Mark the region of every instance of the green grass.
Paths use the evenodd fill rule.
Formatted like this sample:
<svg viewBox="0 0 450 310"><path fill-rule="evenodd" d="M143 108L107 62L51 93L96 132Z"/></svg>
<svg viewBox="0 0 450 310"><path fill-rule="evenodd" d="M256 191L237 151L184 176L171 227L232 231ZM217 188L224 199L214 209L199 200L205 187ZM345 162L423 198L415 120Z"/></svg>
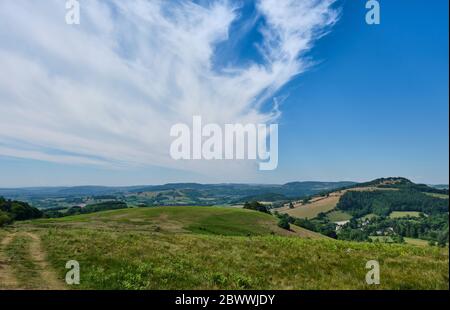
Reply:
<svg viewBox="0 0 450 310"><path fill-rule="evenodd" d="M409 245L422 246L429 246L429 242L426 240L419 239L415 238L409 238L405 237L404 239L405 243ZM372 241L378 240L379 242L386 243L393 243L394 241L391 237L387 236L371 236L369 237L373 240Z"/></svg>
<svg viewBox="0 0 450 310"><path fill-rule="evenodd" d="M49 257L54 266L58 266L61 274L65 273L64 264L68 259L75 259L80 262L82 270L82 284L80 288L91 289L367 289L371 288L384 289L448 289L448 253L438 248L425 248L403 245L394 245L311 240L289 237L269 236L249 237L232 237L209 235L191 235L185 234L151 235L139 233L115 233L90 230L74 230L57 229L48 231L42 236L49 253ZM373 258L380 262L382 273L382 284L377 287L370 287L365 284L365 263Z"/></svg>
<svg viewBox="0 0 450 310"><path fill-rule="evenodd" d="M332 222L338 222L350 220L352 217L351 215L342 211L331 211L331 212L327 214L327 218Z"/></svg>
<svg viewBox="0 0 450 310"><path fill-rule="evenodd" d="M395 218L412 217L418 217L420 216L420 212L412 211L394 211L388 216L391 218Z"/></svg>
<svg viewBox="0 0 450 310"><path fill-rule="evenodd" d="M429 246L429 242L426 240L419 239L413 238L404 238L405 242L408 244L420 246Z"/></svg>
<svg viewBox="0 0 450 310"><path fill-rule="evenodd" d="M423 193L425 194L429 196L430 196L443 199L449 199L449 195L445 194L433 193Z"/></svg>
<svg viewBox="0 0 450 310"><path fill-rule="evenodd" d="M35 282L39 275L37 271L37 267L32 258L29 251L30 242L30 238L26 236L16 236L5 249L5 253L12 265L12 269L14 270L14 275L18 281L21 286L28 289L39 286L39 284Z"/></svg>
<svg viewBox="0 0 450 310"><path fill-rule="evenodd" d="M120 229L124 231L139 229L141 231L175 233L213 234L230 236L267 235L271 234L280 235L297 235L307 237L318 238L322 236L299 227L293 227L292 231L283 230L277 226L277 219L271 215L259 212L236 208L214 207L154 207L152 208L136 208L108 211L83 215L79 215L54 219L48 219L33 221L33 224L42 227L52 227L56 225L67 225L73 227L82 227Z"/></svg>
<svg viewBox="0 0 450 310"><path fill-rule="evenodd" d="M65 264L68 260L78 260L81 268L81 284L78 289L448 289L448 251L437 247L421 247L405 245L345 242L326 238L311 239L316 235L308 235L305 230L289 232L279 228L275 217L258 212L233 208L197 207L165 207L118 210L59 219L31 221L15 225L18 231L32 230L40 235L50 263L62 279L66 273ZM366 261L377 259L381 267L381 286L369 286L365 283Z"/></svg>
<svg viewBox="0 0 450 310"><path fill-rule="evenodd" d="M388 236L370 236L370 239L373 241L378 241L384 243L394 243L394 239L393 241L392 237Z"/></svg>
<svg viewBox="0 0 450 310"><path fill-rule="evenodd" d="M362 217L363 220L369 219L369 220L373 218L377 217L377 215L372 213L368 214Z"/></svg>
<svg viewBox="0 0 450 310"><path fill-rule="evenodd" d="M234 212L224 215L226 216L218 217L213 215L206 217L200 219L194 223L185 227L190 231L196 233L201 233L221 235L263 235L268 233L269 225L258 225L258 222L263 223L268 221L267 217L263 213L255 214L250 217L248 217L244 214L240 212Z"/></svg>

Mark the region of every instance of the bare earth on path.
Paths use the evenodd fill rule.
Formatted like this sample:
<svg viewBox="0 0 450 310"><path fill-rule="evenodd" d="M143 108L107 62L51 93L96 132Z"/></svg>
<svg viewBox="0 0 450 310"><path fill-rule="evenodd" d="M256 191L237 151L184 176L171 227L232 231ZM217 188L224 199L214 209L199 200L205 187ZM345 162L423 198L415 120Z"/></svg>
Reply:
<svg viewBox="0 0 450 310"><path fill-rule="evenodd" d="M39 236L33 233L28 232L27 234L32 240L30 247L30 253L39 270L40 278L42 282L42 286L38 287L41 289L56 290L60 290L65 289L62 279L58 279L57 275L50 266L46 259L46 255L42 247L41 240Z"/></svg>
<svg viewBox="0 0 450 310"><path fill-rule="evenodd" d="M23 233L7 233L1 241L0 244L0 289L13 290L34 289L57 290L62 290L67 288L64 283L63 279L59 279L57 275L50 266L46 258L46 254L43 249L40 238L37 234L29 232L25 232ZM17 267L18 261L14 261L15 257L9 257L12 255L7 253L7 248L14 242L15 238L22 238L25 237L30 240L26 249L27 257L30 258L32 268L28 267L24 264L19 265L21 268L25 268L25 272L29 272L30 276L26 283L19 281L17 274Z"/></svg>
<svg viewBox="0 0 450 310"><path fill-rule="evenodd" d="M14 238L15 234L10 233L1 240L0 247L0 289L14 289L18 287L18 282L11 267L10 260L4 253L5 248L7 247Z"/></svg>

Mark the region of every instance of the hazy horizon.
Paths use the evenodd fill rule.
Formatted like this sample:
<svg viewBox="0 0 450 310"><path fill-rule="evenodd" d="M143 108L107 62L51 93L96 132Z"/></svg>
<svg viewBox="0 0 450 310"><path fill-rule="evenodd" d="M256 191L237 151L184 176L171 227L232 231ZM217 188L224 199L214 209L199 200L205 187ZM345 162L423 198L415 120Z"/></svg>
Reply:
<svg viewBox="0 0 450 310"><path fill-rule="evenodd" d="M55 188L88 187L136 187L155 186L159 186L175 184L190 184L213 185L242 184L247 185L284 185L289 183L293 183L300 182L298 183L309 182L333 183L348 182L361 183L368 182L379 178L360 180L356 181L352 180L291 180L286 182L276 183L235 182L218 182L214 183L189 181L181 182L177 182L175 181L171 182L144 184L146 183L138 184L89 184L59 185L55 184L51 185L42 185L20 186L14 186L10 187L6 186L0 186L0 189L12 190L17 189L47 188ZM414 183L430 185L436 186L437 185L450 185L447 183L427 183L417 182L413 180L408 179ZM379 177L384 178L392 177L394 176L388 176L384 177Z"/></svg>

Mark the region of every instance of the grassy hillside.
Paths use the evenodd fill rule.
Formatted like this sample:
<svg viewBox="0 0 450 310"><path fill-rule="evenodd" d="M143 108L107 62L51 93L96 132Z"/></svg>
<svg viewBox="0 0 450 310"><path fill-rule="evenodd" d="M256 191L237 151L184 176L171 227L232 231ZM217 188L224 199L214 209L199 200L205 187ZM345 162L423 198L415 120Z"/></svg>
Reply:
<svg viewBox="0 0 450 310"><path fill-rule="evenodd" d="M342 196L349 192L363 192L386 191L397 190L396 188L382 187L377 187L376 184L370 183L370 185L364 186L356 185L352 187L338 190L337 191L320 194L313 197L306 203L302 201L294 201L293 206L295 208L289 208L286 206L277 210L281 212L297 218L315 218L318 214L322 213L331 212L336 209L338 203Z"/></svg>
<svg viewBox="0 0 450 310"><path fill-rule="evenodd" d="M213 234L229 236L251 236L272 234L276 235L305 237L310 238L325 238L321 235L302 228L293 226L290 231L282 229L277 226L277 220L269 214L242 209L219 207L155 207L153 208L135 208L110 211L52 219L42 219L33 222L33 226L42 227L73 227L133 230L167 233L184 233Z"/></svg>
<svg viewBox="0 0 450 310"><path fill-rule="evenodd" d="M334 191L319 194L300 201L293 201L278 209L278 214L283 220L337 239L368 242L372 240L387 240L391 242L404 243L406 238L424 241L428 244L444 247L448 244L448 190L437 189L421 184L416 184L404 178L383 178ZM377 236L382 238L371 238Z"/></svg>
<svg viewBox="0 0 450 310"><path fill-rule="evenodd" d="M37 271L31 274L30 283L54 288L63 283L66 262L73 259L79 260L81 268L81 285L76 288L89 289L448 289L448 249L402 245L359 243L332 240L303 229L293 227L291 232L280 229L274 216L242 209L205 207L165 207L118 210L54 219L40 220L18 223L7 230L0 230L0 239L10 239L0 249L2 260L10 263L10 279L15 277L20 286L24 269L28 268ZM381 285L375 287L365 284L366 262L373 259L378 260L381 267ZM26 249L37 251L48 262L47 272L43 274L42 261L32 264L33 256ZM19 253L22 261L21 269L14 262L15 253Z"/></svg>
<svg viewBox="0 0 450 310"><path fill-rule="evenodd" d="M412 217L416 217L416 218L420 217L420 212L414 211L394 211L388 216L391 218L397 218Z"/></svg>

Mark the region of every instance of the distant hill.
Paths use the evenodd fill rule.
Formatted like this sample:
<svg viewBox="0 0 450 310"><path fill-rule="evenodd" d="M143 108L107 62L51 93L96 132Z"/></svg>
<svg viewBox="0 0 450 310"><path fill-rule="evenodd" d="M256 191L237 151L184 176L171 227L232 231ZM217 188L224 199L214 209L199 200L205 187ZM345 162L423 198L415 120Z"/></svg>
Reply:
<svg viewBox="0 0 450 310"><path fill-rule="evenodd" d="M447 184L437 184L435 185L428 185L428 186L438 189L447 189L447 190L449 189L449 185Z"/></svg>
<svg viewBox="0 0 450 310"><path fill-rule="evenodd" d="M334 238L345 240L365 241L382 239L400 243L406 240L414 241L418 239L423 242L443 246L448 243L448 229L449 193L448 189L439 189L423 184L416 184L407 179L399 177L377 179L369 182L361 183L319 194L300 200L291 201L276 209L287 220L298 225Z"/></svg>
<svg viewBox="0 0 450 310"><path fill-rule="evenodd" d="M448 190L432 187L422 184L416 184L404 178L398 177L376 179L369 182L360 183L352 182L318 182L314 181L294 182L283 184L226 184L175 183L160 185L150 185L119 187L95 186L21 188L15 189L0 189L0 196L10 199L24 201L35 207L43 209L54 208L69 208L75 206L100 203L113 200L121 201L133 206L159 206L176 205L180 206L195 205L203 206L212 205L240 205L248 201L270 202L275 206L280 206L290 201L299 201L309 197L321 196L341 190L348 190L353 188L374 187L385 189L392 188L425 192L438 195L448 195ZM332 196L329 203L324 200L320 202L322 210L327 210L338 202ZM305 213L310 217L310 212Z"/></svg>
<svg viewBox="0 0 450 310"><path fill-rule="evenodd" d="M71 207L80 198L89 199L103 200L107 198L118 199L137 205L145 204L150 205L204 205L227 204L239 204L249 200L276 201L298 198L355 184L354 182L293 182L282 185L250 184L209 184L187 183L177 183L161 185L147 186L114 187L94 186L26 188L10 189L0 189L0 195L10 199L14 199L26 201L40 208L51 208L64 206ZM89 201L85 203L95 203L100 201Z"/></svg>
<svg viewBox="0 0 450 310"><path fill-rule="evenodd" d="M387 178L380 178L367 182L359 183L355 183L327 191L323 191L309 197L307 203L302 200L294 201L294 208L288 208L287 205L280 210L293 216L313 218L322 212L328 212L335 209L341 197L349 191L366 192L389 190L409 191L439 196L440 194L444 198L448 196L449 192L448 189L441 189L422 184L417 184L403 177L389 177Z"/></svg>

